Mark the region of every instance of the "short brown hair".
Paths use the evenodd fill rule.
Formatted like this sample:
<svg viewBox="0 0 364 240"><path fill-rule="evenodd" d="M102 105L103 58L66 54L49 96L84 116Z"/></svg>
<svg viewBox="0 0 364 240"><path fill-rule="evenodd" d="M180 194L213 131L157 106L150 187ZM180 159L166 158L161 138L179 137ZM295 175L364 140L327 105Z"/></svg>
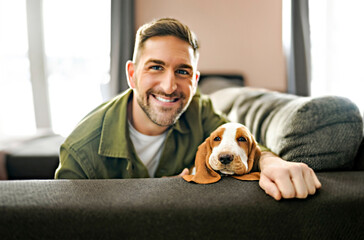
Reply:
<svg viewBox="0 0 364 240"><path fill-rule="evenodd" d="M194 55L197 59L198 55L198 50L199 46L196 35L190 30L188 26L175 19L171 18L161 18L145 24L138 29L136 36L134 51L133 57L133 61L136 62L139 56L139 52L143 47L145 41L152 37L159 36L174 36L182 40L187 42L192 48L194 52Z"/></svg>

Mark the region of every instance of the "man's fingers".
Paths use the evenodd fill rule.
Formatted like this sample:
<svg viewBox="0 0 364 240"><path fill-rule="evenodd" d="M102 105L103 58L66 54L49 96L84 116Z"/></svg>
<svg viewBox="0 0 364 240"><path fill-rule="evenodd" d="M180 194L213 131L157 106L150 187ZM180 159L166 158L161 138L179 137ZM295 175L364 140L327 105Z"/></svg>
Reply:
<svg viewBox="0 0 364 240"><path fill-rule="evenodd" d="M171 176L164 176L161 178L179 178L185 175L189 175L190 173L190 172L188 168L187 168L183 169L183 170L179 175Z"/></svg>
<svg viewBox="0 0 364 240"><path fill-rule="evenodd" d="M302 199L307 198L309 191L315 191L315 188L314 190L309 186L311 185L310 180L306 177L305 179L304 177L304 173L301 173L303 172L298 170L293 174L292 181L295 188L295 197Z"/></svg>
<svg viewBox="0 0 364 240"><path fill-rule="evenodd" d="M189 175L189 170L190 169L187 168L183 169L183 171L177 176L181 177L185 175Z"/></svg>
<svg viewBox="0 0 364 240"><path fill-rule="evenodd" d="M296 188L295 183L294 183L288 170L282 170L279 177L276 177L275 183L277 186L283 198L290 199L290 198L294 198L296 195Z"/></svg>
<svg viewBox="0 0 364 240"><path fill-rule="evenodd" d="M311 169L311 174L314 180L316 189L320 189L322 185L318 178L317 177L314 171Z"/></svg>
<svg viewBox="0 0 364 240"><path fill-rule="evenodd" d="M300 164L301 170L297 169L297 171L292 173L295 177L291 179L295 182L296 192L297 198L305 198L309 195L311 195L315 194L317 189L321 187L321 184L313 170L310 168L305 164Z"/></svg>
<svg viewBox="0 0 364 240"><path fill-rule="evenodd" d="M304 181L305 181L307 188L308 194L311 195L315 194L316 190L316 188L315 177L318 182L318 180L315 174L312 169L307 169L307 170L303 172Z"/></svg>
<svg viewBox="0 0 364 240"><path fill-rule="evenodd" d="M280 200L281 198L282 197L278 188L275 184L274 182L273 182L263 174L261 174L259 184L261 188L265 191L267 195L269 195L275 199L276 200Z"/></svg>

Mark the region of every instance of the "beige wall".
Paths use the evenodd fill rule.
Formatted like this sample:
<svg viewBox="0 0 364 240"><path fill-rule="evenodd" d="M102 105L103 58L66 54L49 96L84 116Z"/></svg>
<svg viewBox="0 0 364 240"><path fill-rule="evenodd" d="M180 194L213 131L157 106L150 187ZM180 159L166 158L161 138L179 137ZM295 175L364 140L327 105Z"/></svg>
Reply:
<svg viewBox="0 0 364 240"><path fill-rule="evenodd" d="M173 17L178 19L188 25L198 36L201 46L199 68L200 72L216 72L241 73L245 76L247 86L261 87L281 91L286 91L286 84L285 67L282 46L282 31L281 24L282 0L135 0L136 6L136 23L137 27L150 20L161 17Z"/></svg>

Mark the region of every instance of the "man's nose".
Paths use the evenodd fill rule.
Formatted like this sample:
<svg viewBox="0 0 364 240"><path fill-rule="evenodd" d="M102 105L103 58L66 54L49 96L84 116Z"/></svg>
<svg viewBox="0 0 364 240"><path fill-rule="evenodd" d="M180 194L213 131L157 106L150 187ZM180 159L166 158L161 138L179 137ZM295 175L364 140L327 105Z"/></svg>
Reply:
<svg viewBox="0 0 364 240"><path fill-rule="evenodd" d="M174 72L170 71L166 72L161 81L161 84L160 84L163 90L166 94L172 94L177 88L176 80Z"/></svg>

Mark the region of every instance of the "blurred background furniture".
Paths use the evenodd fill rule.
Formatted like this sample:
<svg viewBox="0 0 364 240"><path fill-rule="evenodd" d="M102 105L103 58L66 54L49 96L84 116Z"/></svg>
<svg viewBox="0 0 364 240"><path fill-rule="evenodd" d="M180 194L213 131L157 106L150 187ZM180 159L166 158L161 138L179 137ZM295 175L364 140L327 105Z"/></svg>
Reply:
<svg viewBox="0 0 364 240"><path fill-rule="evenodd" d="M54 178L54 174L59 162L59 148L64 139L62 136L53 134L48 134L27 138L14 140L7 144L7 147L2 149L3 162L2 167L6 169L2 171L6 179L12 180L21 179L50 179Z"/></svg>

